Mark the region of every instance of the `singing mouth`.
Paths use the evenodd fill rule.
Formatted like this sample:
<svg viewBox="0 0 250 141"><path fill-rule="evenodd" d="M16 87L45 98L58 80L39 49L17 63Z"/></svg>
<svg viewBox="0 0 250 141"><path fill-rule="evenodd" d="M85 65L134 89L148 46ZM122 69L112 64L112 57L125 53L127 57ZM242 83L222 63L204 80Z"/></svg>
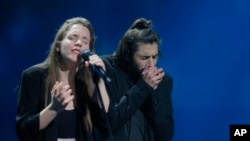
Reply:
<svg viewBox="0 0 250 141"><path fill-rule="evenodd" d="M75 48L71 51L77 54L78 55L82 52L78 49L76 48Z"/></svg>

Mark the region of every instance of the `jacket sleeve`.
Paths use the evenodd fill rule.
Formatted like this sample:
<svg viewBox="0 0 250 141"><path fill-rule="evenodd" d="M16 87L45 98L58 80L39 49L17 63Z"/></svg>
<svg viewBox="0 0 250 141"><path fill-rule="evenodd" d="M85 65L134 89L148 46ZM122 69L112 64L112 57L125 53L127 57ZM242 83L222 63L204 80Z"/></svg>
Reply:
<svg viewBox="0 0 250 141"><path fill-rule="evenodd" d="M166 75L163 80L158 87L149 97L146 101L141 108L150 125L152 129L154 134L155 140L160 141L169 141L172 139L174 131L174 127L173 112L172 106L171 93L173 85L173 81L171 77L166 74Z"/></svg>
<svg viewBox="0 0 250 141"><path fill-rule="evenodd" d="M117 73L117 70L113 68L112 63L113 62L108 59L103 58L104 62L106 66L106 69L107 75L111 76L112 82L107 84L108 93L110 97L110 104L108 114L108 118L113 132L114 132L120 129L134 114L149 96L153 91L153 88L152 88L142 79L138 81L130 88L123 88L128 86L126 84L123 79L124 78L120 78L119 70Z"/></svg>
<svg viewBox="0 0 250 141"><path fill-rule="evenodd" d="M110 134L110 130L109 128L111 127L108 127L107 114L104 110L100 108L98 104L96 102L92 102L90 103L89 104L90 110L92 122L93 124L93 129L96 140L103 140L109 138Z"/></svg>
<svg viewBox="0 0 250 141"><path fill-rule="evenodd" d="M152 91L152 88L146 85L144 81L142 80L141 80L136 84L123 95L118 102L114 103L112 103L111 108L108 115L109 115L109 119L111 120L111 126L114 132L115 131L119 129L122 126L130 119L143 103L145 101Z"/></svg>
<svg viewBox="0 0 250 141"><path fill-rule="evenodd" d="M22 141L27 141L34 140L34 139L38 140L40 133L41 133L39 129L39 113L41 109L42 106L40 96L39 94L43 91L40 85L41 81L39 75L38 76L36 72L27 71L27 70L22 73L19 86L19 90L18 94L19 94L17 107L16 120L16 131L18 138ZM32 138L35 137L37 138Z"/></svg>

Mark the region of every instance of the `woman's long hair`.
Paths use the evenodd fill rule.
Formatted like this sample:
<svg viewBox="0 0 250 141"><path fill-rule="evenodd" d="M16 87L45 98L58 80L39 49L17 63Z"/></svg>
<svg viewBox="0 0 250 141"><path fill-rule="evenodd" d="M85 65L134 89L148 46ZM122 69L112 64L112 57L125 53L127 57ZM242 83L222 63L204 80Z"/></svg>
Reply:
<svg viewBox="0 0 250 141"><path fill-rule="evenodd" d="M67 33L73 25L77 24L81 24L89 30L91 38L90 43L90 50L94 52L95 37L94 30L90 22L85 18L79 17L74 17L76 18L72 18L65 21L57 32L53 42L50 49L49 53L46 59L41 63L37 65L36 66L49 69L48 70L48 74L46 79L45 90L45 106L46 106L50 103L51 97L51 93L52 87L59 78L59 68L61 64L60 63L60 53L56 52L56 48L60 48L61 44L61 42L65 37ZM81 93L80 94L78 90L76 93L76 99L77 99L76 103L79 109L80 108L83 112L84 110L85 114L80 114L83 115L84 123L87 131L90 131L92 128L92 124L90 116L90 114L88 106L88 100L79 98L79 95L85 95L84 97L89 98L87 97L92 97L94 90L94 86L89 68L85 68L85 66L81 65L78 69L81 73L81 75L75 77L78 79L82 80L82 84L85 89L82 89ZM80 102L82 106L84 101L84 106L80 107L79 104ZM80 73L77 73L77 75L80 74Z"/></svg>

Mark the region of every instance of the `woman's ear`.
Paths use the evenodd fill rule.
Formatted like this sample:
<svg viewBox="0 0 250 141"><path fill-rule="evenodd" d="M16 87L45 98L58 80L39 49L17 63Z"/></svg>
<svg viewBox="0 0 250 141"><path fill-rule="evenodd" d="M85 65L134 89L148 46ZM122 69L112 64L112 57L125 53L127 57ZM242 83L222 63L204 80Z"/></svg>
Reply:
<svg viewBox="0 0 250 141"><path fill-rule="evenodd" d="M60 52L60 51L59 47L56 47L56 52Z"/></svg>
<svg viewBox="0 0 250 141"><path fill-rule="evenodd" d="M58 40L56 43L56 52L60 52L60 42Z"/></svg>

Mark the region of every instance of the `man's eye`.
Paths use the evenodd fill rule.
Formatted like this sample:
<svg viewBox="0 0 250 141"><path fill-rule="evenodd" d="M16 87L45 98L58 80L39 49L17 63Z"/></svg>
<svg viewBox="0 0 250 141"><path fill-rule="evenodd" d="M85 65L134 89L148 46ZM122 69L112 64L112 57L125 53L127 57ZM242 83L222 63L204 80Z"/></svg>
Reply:
<svg viewBox="0 0 250 141"><path fill-rule="evenodd" d="M148 58L150 57L145 56L145 57L140 58L143 60L149 59Z"/></svg>
<svg viewBox="0 0 250 141"><path fill-rule="evenodd" d="M158 57L158 55L156 55L151 57L154 59L157 59Z"/></svg>

